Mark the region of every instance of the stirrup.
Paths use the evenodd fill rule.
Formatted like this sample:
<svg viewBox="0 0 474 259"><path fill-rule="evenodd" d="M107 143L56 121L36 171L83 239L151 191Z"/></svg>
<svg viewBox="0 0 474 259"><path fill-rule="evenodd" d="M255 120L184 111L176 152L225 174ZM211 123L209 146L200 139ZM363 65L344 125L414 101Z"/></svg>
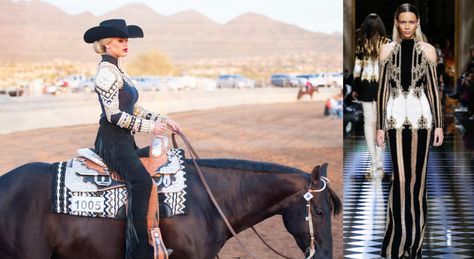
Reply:
<svg viewBox="0 0 474 259"><path fill-rule="evenodd" d="M158 228L153 228L151 231L151 236L153 244L154 252L154 258L157 259L168 259L170 254L174 251L174 250L166 248L162 239L160 229Z"/></svg>

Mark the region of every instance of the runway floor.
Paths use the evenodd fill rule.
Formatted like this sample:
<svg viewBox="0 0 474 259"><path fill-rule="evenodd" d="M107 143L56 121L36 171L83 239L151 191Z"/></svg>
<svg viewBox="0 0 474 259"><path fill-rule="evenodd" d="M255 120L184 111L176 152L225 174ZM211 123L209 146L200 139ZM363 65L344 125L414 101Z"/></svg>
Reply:
<svg viewBox="0 0 474 259"><path fill-rule="evenodd" d="M451 259L474 258L474 152L465 150L460 136L446 137L443 147L431 148L429 157L427 186L428 196L428 215L423 250L423 258L436 258ZM370 160L368 151L363 137L349 137L344 140L344 214L343 220L344 238L344 258L359 258L363 259L380 258L379 253L385 230L386 207L392 168L387 146L385 150L384 175L377 178L370 179L366 177L370 167Z"/></svg>

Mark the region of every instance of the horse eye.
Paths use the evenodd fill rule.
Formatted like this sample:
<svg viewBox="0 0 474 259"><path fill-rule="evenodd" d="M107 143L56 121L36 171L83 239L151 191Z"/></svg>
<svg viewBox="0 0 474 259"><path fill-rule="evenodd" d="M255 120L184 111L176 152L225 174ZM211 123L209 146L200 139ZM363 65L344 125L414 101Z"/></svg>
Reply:
<svg viewBox="0 0 474 259"><path fill-rule="evenodd" d="M323 211L322 210L318 208L318 209L315 210L316 215L321 216L323 215Z"/></svg>

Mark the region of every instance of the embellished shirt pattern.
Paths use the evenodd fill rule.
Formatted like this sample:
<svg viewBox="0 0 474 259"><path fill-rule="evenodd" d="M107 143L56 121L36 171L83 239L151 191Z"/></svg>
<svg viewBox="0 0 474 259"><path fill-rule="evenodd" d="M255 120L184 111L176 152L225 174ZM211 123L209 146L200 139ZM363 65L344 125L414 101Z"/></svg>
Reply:
<svg viewBox="0 0 474 259"><path fill-rule="evenodd" d="M421 46L422 42L406 40L402 42L396 42L391 52L387 58L380 63L380 79L377 97L377 129L398 129L402 128L421 129L427 129L432 127L441 128L443 124L440 99L438 91L436 75L436 64L429 59L427 57Z"/></svg>
<svg viewBox="0 0 474 259"><path fill-rule="evenodd" d="M120 65L117 59L110 56L104 55L102 61L99 65L95 80L95 90L98 95L102 110L102 116L105 116L109 122L115 124L120 127L130 130L132 134L139 132L145 132L149 133L153 132L155 121L165 122L167 117L147 111L137 103L138 97L138 92L129 77Z"/></svg>

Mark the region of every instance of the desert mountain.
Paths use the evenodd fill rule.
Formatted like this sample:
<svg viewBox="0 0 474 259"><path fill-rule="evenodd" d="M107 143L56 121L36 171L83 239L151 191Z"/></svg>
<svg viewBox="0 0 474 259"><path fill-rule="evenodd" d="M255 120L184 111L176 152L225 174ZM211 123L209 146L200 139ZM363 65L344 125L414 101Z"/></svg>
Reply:
<svg viewBox="0 0 474 259"><path fill-rule="evenodd" d="M131 57L139 53L156 50L166 53L174 60L188 60L200 58L223 58L272 55L301 54L311 52L342 53L342 34L338 33L333 34L317 33L305 30L296 26L273 20L265 16L253 13L244 14L225 24L220 24L193 10L184 11L170 16L165 16L142 4L131 4L123 6L102 16L98 17L88 12L77 15L69 15L53 5L36 0L22 1L0 0L0 31L3 35L0 45L0 62L40 62L58 59L89 61L97 57L90 45L83 42L82 37L86 29L97 25L102 20L110 18L125 18L128 23L140 25L145 33L145 39L132 39L130 43Z"/></svg>

